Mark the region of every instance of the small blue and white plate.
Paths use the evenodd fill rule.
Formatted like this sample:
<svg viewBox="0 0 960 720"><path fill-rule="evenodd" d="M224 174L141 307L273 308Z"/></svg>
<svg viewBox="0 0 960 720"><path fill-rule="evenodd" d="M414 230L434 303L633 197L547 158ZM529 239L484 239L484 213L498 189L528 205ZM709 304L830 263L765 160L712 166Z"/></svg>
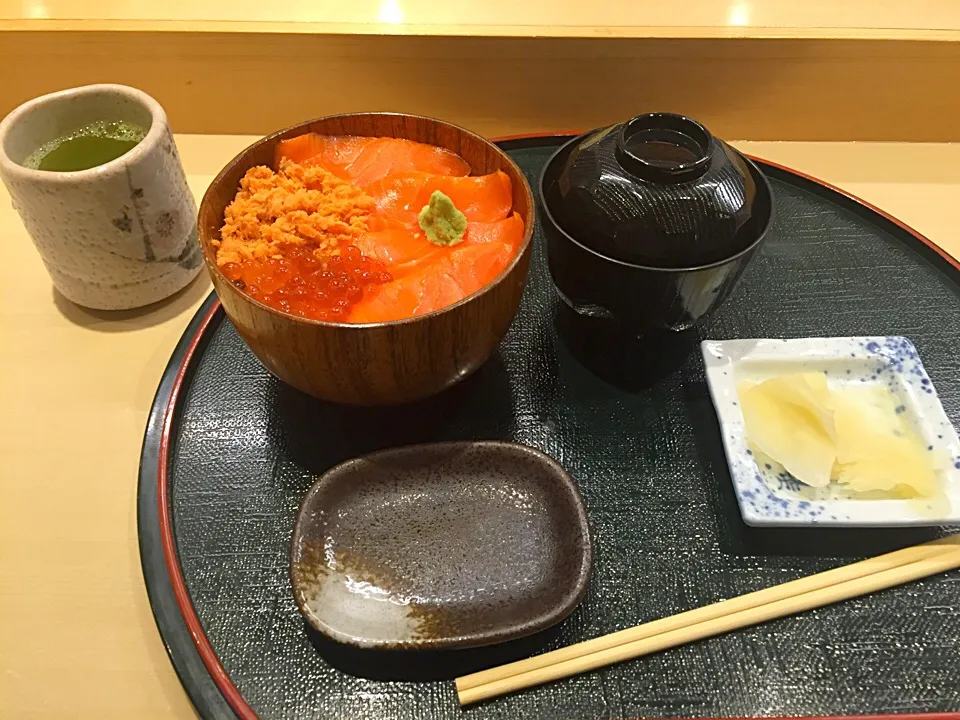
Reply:
<svg viewBox="0 0 960 720"><path fill-rule="evenodd" d="M914 346L906 337L891 337L713 340L701 342L708 386L719 418L725 452L743 520L751 526L894 526L960 524L960 440L942 406ZM795 372L824 372L830 385L874 383L885 385L899 398L905 416L936 458L935 465L943 493L935 498L895 499L852 492L835 483L816 489L793 478L778 464L766 458L757 458L748 447L744 422L738 401L737 386L744 381L760 382L774 376Z"/></svg>

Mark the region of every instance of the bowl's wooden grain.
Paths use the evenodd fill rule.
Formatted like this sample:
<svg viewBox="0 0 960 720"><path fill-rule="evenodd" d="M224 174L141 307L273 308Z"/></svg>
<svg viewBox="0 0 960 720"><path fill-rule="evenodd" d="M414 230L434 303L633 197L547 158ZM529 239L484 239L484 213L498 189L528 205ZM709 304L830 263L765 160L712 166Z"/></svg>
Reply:
<svg viewBox="0 0 960 720"><path fill-rule="evenodd" d="M535 214L531 188L514 162L499 147L464 129L438 120L401 114L371 113L334 116L301 123L259 140L234 158L211 183L200 204L198 230L206 265L226 313L248 346L270 372L294 387L321 399L356 405L383 405L407 402L432 395L465 378L487 360L508 329L518 309L529 265ZM281 312L252 299L230 282L217 267L212 241L219 238L226 206L231 202L247 169L257 165L272 166L278 141L308 132L406 138L447 148L465 158L476 176L503 169L513 183L513 208L525 221L525 234L516 257L499 277L476 293L442 310L405 320L363 325L308 320Z"/></svg>

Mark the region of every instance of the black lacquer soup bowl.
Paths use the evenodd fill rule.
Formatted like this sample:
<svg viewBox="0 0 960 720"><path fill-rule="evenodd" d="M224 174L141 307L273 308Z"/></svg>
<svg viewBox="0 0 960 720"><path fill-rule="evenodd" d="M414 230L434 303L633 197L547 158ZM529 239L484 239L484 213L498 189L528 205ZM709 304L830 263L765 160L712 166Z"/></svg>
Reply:
<svg viewBox="0 0 960 720"><path fill-rule="evenodd" d="M550 274L563 300L578 314L611 320L636 333L688 329L724 302L771 227L774 214L772 191L766 178L748 158L713 136L699 123L678 115L651 112L623 124L588 132L561 146L545 165L539 184L541 222L547 239Z"/></svg>

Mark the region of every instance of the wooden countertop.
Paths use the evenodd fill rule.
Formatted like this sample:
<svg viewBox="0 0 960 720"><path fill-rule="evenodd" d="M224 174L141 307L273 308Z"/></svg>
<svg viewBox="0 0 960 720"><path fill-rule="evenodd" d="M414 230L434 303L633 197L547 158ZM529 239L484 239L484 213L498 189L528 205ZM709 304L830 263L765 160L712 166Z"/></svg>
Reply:
<svg viewBox="0 0 960 720"><path fill-rule="evenodd" d="M271 3L249 0L0 0L0 64L11 69L0 84L0 116L39 93L106 80L133 85L156 97L181 132L263 134L310 117L360 110L388 109L440 117L486 134L593 127L652 110L680 112L695 117L721 137L749 137L757 140L959 142L960 88L960 4L953 0L878 2L871 0L686 0L680 3L547 0L466 0L445 3L428 0L289 0Z"/></svg>
<svg viewBox="0 0 960 720"><path fill-rule="evenodd" d="M22 720L74 718L116 720L195 717L158 637L142 580L138 550L135 505L139 453L147 414L163 368L190 317L210 290L205 275L168 302L146 310L111 314L86 311L57 296L4 190L0 189L0 232L7 255L0 267L0 396L3 400L0 412L0 535L4 552L0 600L0 717ZM960 145L936 144L737 142L744 151L814 174L886 209L960 258L955 206L960 195ZM177 139L191 185L198 198L219 168L250 141L251 137L179 135Z"/></svg>
<svg viewBox="0 0 960 720"><path fill-rule="evenodd" d="M123 29L175 29L187 27L194 31L304 32L563 37L671 37L675 38L742 37L941 39L960 36L960 6L951 0L915 0L909 3L878 3L873 0L690 0L681 3L623 2L616 0L597 0L588 3L533 0L519 3L508 0L471 0L443 4L428 0L356 0L352 3L299 0L268 4L257 0L177 0L162 4L146 0L0 0L0 28Z"/></svg>

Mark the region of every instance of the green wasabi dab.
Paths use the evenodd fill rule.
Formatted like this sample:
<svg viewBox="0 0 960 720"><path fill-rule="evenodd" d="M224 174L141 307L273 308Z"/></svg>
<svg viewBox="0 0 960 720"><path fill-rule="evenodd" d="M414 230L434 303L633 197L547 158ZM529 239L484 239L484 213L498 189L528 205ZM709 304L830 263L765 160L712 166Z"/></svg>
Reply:
<svg viewBox="0 0 960 720"><path fill-rule="evenodd" d="M467 222L465 215L457 209L450 198L440 191L434 191L430 197L429 204L423 207L418 216L418 223L431 243L441 246L451 246L461 242L466 232Z"/></svg>

